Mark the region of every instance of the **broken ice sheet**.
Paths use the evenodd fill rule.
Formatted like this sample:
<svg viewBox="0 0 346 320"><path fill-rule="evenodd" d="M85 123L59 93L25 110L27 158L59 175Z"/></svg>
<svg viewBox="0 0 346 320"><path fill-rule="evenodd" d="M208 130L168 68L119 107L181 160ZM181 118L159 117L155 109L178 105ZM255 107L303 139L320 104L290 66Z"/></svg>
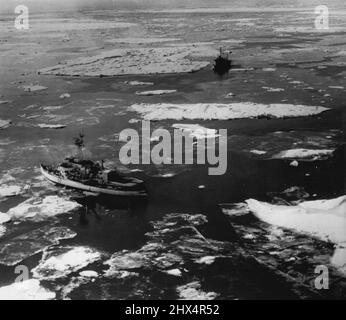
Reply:
<svg viewBox="0 0 346 320"><path fill-rule="evenodd" d="M43 279L54 279L68 276L68 275L79 270L100 259L102 255L101 253L93 249L94 248L79 246L81 247L65 247L55 248L52 250L46 250L44 253L40 263L32 271L34 278Z"/></svg>
<svg viewBox="0 0 346 320"><path fill-rule="evenodd" d="M128 111L134 111L140 114L144 120L155 121L170 119L175 120L193 119L208 120L227 120L266 117L269 118L283 118L309 116L316 115L328 110L328 108L316 106L311 106L287 104L261 104L249 102L242 102L240 103L231 103L227 104L217 103L174 104L172 103L145 104L134 104L128 108Z"/></svg>
<svg viewBox="0 0 346 320"><path fill-rule="evenodd" d="M63 75L74 76L89 76L93 77L102 75L105 76L145 74L176 73L183 73L197 71L209 65L209 61L200 61L190 59L187 57L197 51L196 48L187 47L172 47L150 48L140 48L118 49L107 51L92 57L85 57L67 61L58 65L39 70L39 74L47 74L65 76ZM132 63L134 59L138 60L136 64Z"/></svg>
<svg viewBox="0 0 346 320"><path fill-rule="evenodd" d="M10 126L11 125L11 121L9 120L4 120L0 119L0 129L4 129Z"/></svg>
<svg viewBox="0 0 346 320"><path fill-rule="evenodd" d="M14 219L21 220L25 220L27 219L35 221L41 221L54 216L72 211L81 207L81 205L76 202L71 200L67 197L61 197L53 195L45 196L46 197L35 196L21 203L15 207L11 208L7 213L9 215Z"/></svg>
<svg viewBox="0 0 346 320"><path fill-rule="evenodd" d="M177 92L177 90L153 90L151 91L140 91L136 92L136 95L144 96L148 96L163 95Z"/></svg>
<svg viewBox="0 0 346 320"><path fill-rule="evenodd" d="M207 223L207 219L204 215L198 214L193 215L189 214L173 213L164 216L161 221L156 221L152 223L154 230L146 234L149 239L146 245L136 251L130 251L126 250L114 253L110 259L104 263L110 267L105 273L105 277L117 277L121 276L120 271L140 272L142 270L160 270L166 273L170 270L180 268L186 264L197 260L206 256L219 254L223 249L222 244L216 241L210 239L206 239L195 227Z"/></svg>
<svg viewBox="0 0 346 320"><path fill-rule="evenodd" d="M293 205L273 205L253 200L249 201L250 206L244 203L226 206L222 205L222 209L234 227L239 236L244 240L243 247L247 252L266 265L274 267L279 272L289 275L296 283L311 287L311 283L315 278L313 273L307 271L315 269L316 265L325 265L330 266L336 254L342 250L334 252L334 246L330 241L344 241L345 235L341 221L329 223L330 219L334 220L343 219L336 216L340 204L345 197L335 199L300 202L297 206ZM335 281L344 277L332 267L330 273ZM250 215L250 210L258 216L259 220ZM311 224L306 223L310 219ZM325 219L329 220L326 225ZM337 260L340 261L340 255ZM332 214L333 210L336 215Z"/></svg>
<svg viewBox="0 0 346 320"><path fill-rule="evenodd" d="M41 252L51 245L58 244L60 240L73 238L77 235L75 232L65 227L59 227L50 225L48 226L41 227L14 237L7 237L7 239L2 241L2 244L0 250L0 264L10 266L14 266L23 260Z"/></svg>

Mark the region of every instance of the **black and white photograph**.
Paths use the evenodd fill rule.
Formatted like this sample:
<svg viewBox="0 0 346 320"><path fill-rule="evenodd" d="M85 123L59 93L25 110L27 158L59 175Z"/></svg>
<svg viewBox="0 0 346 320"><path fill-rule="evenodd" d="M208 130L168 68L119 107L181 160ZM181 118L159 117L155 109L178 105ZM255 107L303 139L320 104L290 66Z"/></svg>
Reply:
<svg viewBox="0 0 346 320"><path fill-rule="evenodd" d="M120 315L159 318L169 315L223 315L218 303L238 300L346 300L346 1L339 0L0 0L0 300L102 300L125 301ZM165 307L150 302L171 301Z"/></svg>

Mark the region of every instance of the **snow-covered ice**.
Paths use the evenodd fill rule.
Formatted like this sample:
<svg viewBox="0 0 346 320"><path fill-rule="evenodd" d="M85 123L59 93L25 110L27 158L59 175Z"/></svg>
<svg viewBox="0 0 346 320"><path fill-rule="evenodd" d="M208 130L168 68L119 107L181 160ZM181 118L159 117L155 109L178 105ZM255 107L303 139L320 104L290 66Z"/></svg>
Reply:
<svg viewBox="0 0 346 320"><path fill-rule="evenodd" d="M319 149L321 150L315 149L292 149L288 150L285 150L273 156L273 159L293 159L318 160L327 158L333 155L333 154L335 150L333 149Z"/></svg>
<svg viewBox="0 0 346 320"><path fill-rule="evenodd" d="M15 207L11 208L7 213L9 215L14 219L29 219L33 220L38 221L61 214L66 213L81 207L81 205L74 201L69 200L68 198L51 195L43 198L39 197L33 197L21 203Z"/></svg>
<svg viewBox="0 0 346 320"><path fill-rule="evenodd" d="M172 119L176 120L191 119L211 120L215 119L222 120L248 118L269 117L278 118L293 117L310 116L322 113L328 109L324 107L287 104L262 104L247 102L243 102L241 103L231 103L227 104L209 103L183 104L160 103L158 104L134 104L129 107L129 111L137 111L146 120L154 121L159 120Z"/></svg>
<svg viewBox="0 0 346 320"><path fill-rule="evenodd" d="M20 282L17 282L7 286L0 287L0 300L50 300L55 298L56 294L44 288L40 285L40 281L36 279L31 279Z"/></svg>
<svg viewBox="0 0 346 320"><path fill-rule="evenodd" d="M211 129L201 126L197 124L173 124L172 127L178 129L179 129L183 132L187 132L190 136L195 138L198 139L202 139L215 138L220 136L215 129Z"/></svg>

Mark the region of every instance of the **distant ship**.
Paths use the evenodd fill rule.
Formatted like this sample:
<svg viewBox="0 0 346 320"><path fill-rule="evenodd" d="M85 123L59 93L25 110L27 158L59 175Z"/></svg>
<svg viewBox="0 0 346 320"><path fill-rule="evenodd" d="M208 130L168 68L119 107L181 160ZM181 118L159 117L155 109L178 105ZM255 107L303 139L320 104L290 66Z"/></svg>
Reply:
<svg viewBox="0 0 346 320"><path fill-rule="evenodd" d="M99 194L122 196L147 196L147 192L143 181L133 177L129 177L122 175L115 170L105 170L103 166L103 162L100 163L89 160L83 160L71 157L73 158L66 158L65 161L56 166L49 166L41 164L40 168L43 175L46 179L55 184L83 191Z"/></svg>
<svg viewBox="0 0 346 320"><path fill-rule="evenodd" d="M221 76L227 73L232 67L232 62L229 56L230 56L231 52L224 52L223 53L222 48L220 48L220 55L215 59L213 67L213 71Z"/></svg>

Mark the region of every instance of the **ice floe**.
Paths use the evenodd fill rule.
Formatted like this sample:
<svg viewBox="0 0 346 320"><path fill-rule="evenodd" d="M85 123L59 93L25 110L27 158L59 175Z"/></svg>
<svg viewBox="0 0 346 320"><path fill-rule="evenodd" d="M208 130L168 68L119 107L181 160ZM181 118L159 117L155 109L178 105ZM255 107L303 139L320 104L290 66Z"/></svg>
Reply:
<svg viewBox="0 0 346 320"><path fill-rule="evenodd" d="M209 265L213 263L214 263L214 262L216 258L216 256L205 256L195 260L196 263L199 264L205 264Z"/></svg>
<svg viewBox="0 0 346 320"><path fill-rule="evenodd" d="M346 196L342 196L338 198L327 200L319 200L302 202L296 205L289 206L281 205L275 205L251 199L246 201L251 212L260 220L275 226L289 229L315 237L324 241L331 242L337 245L337 249L331 260L332 264L337 261L336 267L346 267L346 251L341 249L346 247Z"/></svg>
<svg viewBox="0 0 346 320"><path fill-rule="evenodd" d="M41 286L40 281L36 279L30 279L20 282L16 282L10 285L6 286L0 287L0 300L50 300L55 298L56 294L48 290Z"/></svg>
<svg viewBox="0 0 346 320"><path fill-rule="evenodd" d="M33 197L21 203L15 207L11 208L7 213L9 215L14 219L28 219L38 221L61 214L66 213L72 211L81 207L81 205L74 201L69 200L67 197L62 197L51 195L52 196L40 197Z"/></svg>
<svg viewBox="0 0 346 320"><path fill-rule="evenodd" d="M81 247L69 247L57 249L50 251L45 252L39 265L32 269L32 273L35 278L42 279L54 279L64 277L85 267L101 258L101 253L91 248L87 247L79 246Z"/></svg>
<svg viewBox="0 0 346 320"><path fill-rule="evenodd" d="M23 187L22 186L14 185L1 185L0 188L0 198L5 197L9 197L18 195L22 193L23 189Z"/></svg>
<svg viewBox="0 0 346 320"><path fill-rule="evenodd" d="M72 96L68 93L63 93L65 94L62 94L58 97L61 99L66 99L71 97Z"/></svg>
<svg viewBox="0 0 346 320"><path fill-rule="evenodd" d="M0 212L0 225L10 221L11 219L11 218L8 214Z"/></svg>
<svg viewBox="0 0 346 320"><path fill-rule="evenodd" d="M98 273L96 271L90 270L84 270L86 271L81 271L79 274L80 276L88 278L94 278L98 277Z"/></svg>
<svg viewBox="0 0 346 320"><path fill-rule="evenodd" d="M258 155L263 155L267 153L266 151L258 150L254 149L249 151L252 153Z"/></svg>
<svg viewBox="0 0 346 320"><path fill-rule="evenodd" d="M262 68L262 71L267 72L275 72L276 70L276 68L271 68L267 67L269 68Z"/></svg>
<svg viewBox="0 0 346 320"><path fill-rule="evenodd" d="M320 149L322 150L314 149L293 149L289 150L285 150L273 156L273 159L294 159L315 160L320 160L328 158L332 156L335 150L336 149Z"/></svg>
<svg viewBox="0 0 346 320"><path fill-rule="evenodd" d="M39 124L37 125L39 128L46 129L61 129L66 127L66 125L60 124Z"/></svg>
<svg viewBox="0 0 346 320"><path fill-rule="evenodd" d="M178 129L179 129L183 132L187 132L190 136L195 138L198 139L202 139L215 138L221 136L218 134L216 129L211 129L201 126L197 124L173 124L172 127Z"/></svg>
<svg viewBox="0 0 346 320"><path fill-rule="evenodd" d="M180 299L185 300L213 300L217 298L218 294L214 292L206 292L201 289L201 285L198 281L194 281L187 284L180 286L177 287L177 292L179 296Z"/></svg>
<svg viewBox="0 0 346 320"><path fill-rule="evenodd" d="M147 74L174 73L181 73L197 71L209 65L209 61L198 61L187 58L195 52L198 52L198 48L187 46L185 47L140 48L118 49L108 51L92 57L79 58L74 60L67 61L55 66L39 70L39 73L46 74L73 76L104 76Z"/></svg>
<svg viewBox="0 0 346 320"><path fill-rule="evenodd" d="M295 160L291 162L290 165L290 166L294 167L298 167L299 166L299 162L296 160Z"/></svg>
<svg viewBox="0 0 346 320"><path fill-rule="evenodd" d="M316 106L310 106L287 104L259 104L247 102L235 103L226 104L208 103L186 104L172 104L168 103L150 104L135 104L129 107L129 111L137 111L146 120L159 120L172 119L176 120L191 119L211 120L215 119L222 120L247 118L270 117L275 118L296 117L317 115L329 109L328 108Z"/></svg>
<svg viewBox="0 0 346 320"><path fill-rule="evenodd" d="M9 120L4 120L0 119L0 129L4 129L10 126L11 125L11 121Z"/></svg>
<svg viewBox="0 0 346 320"><path fill-rule="evenodd" d="M154 90L150 91L140 91L136 92L136 95L145 96L146 96L163 95L177 92L177 90Z"/></svg>
<svg viewBox="0 0 346 320"><path fill-rule="evenodd" d="M232 149L243 152L248 152L255 156L262 158L271 159L276 156L279 159L278 155L282 156L286 156L286 151L299 149L295 156L299 155L297 158L286 158L289 160L312 161L317 154L304 159L300 157L300 154L299 150L316 150L312 152L318 153L318 150L335 150L343 143L342 136L342 132L339 130L328 130L326 131L278 131L269 133L262 135L232 135L228 137L228 140L232 148ZM319 154L319 159L324 159L329 158L332 154L323 156ZM309 151L305 154L308 155ZM291 155L294 155L292 151Z"/></svg>

